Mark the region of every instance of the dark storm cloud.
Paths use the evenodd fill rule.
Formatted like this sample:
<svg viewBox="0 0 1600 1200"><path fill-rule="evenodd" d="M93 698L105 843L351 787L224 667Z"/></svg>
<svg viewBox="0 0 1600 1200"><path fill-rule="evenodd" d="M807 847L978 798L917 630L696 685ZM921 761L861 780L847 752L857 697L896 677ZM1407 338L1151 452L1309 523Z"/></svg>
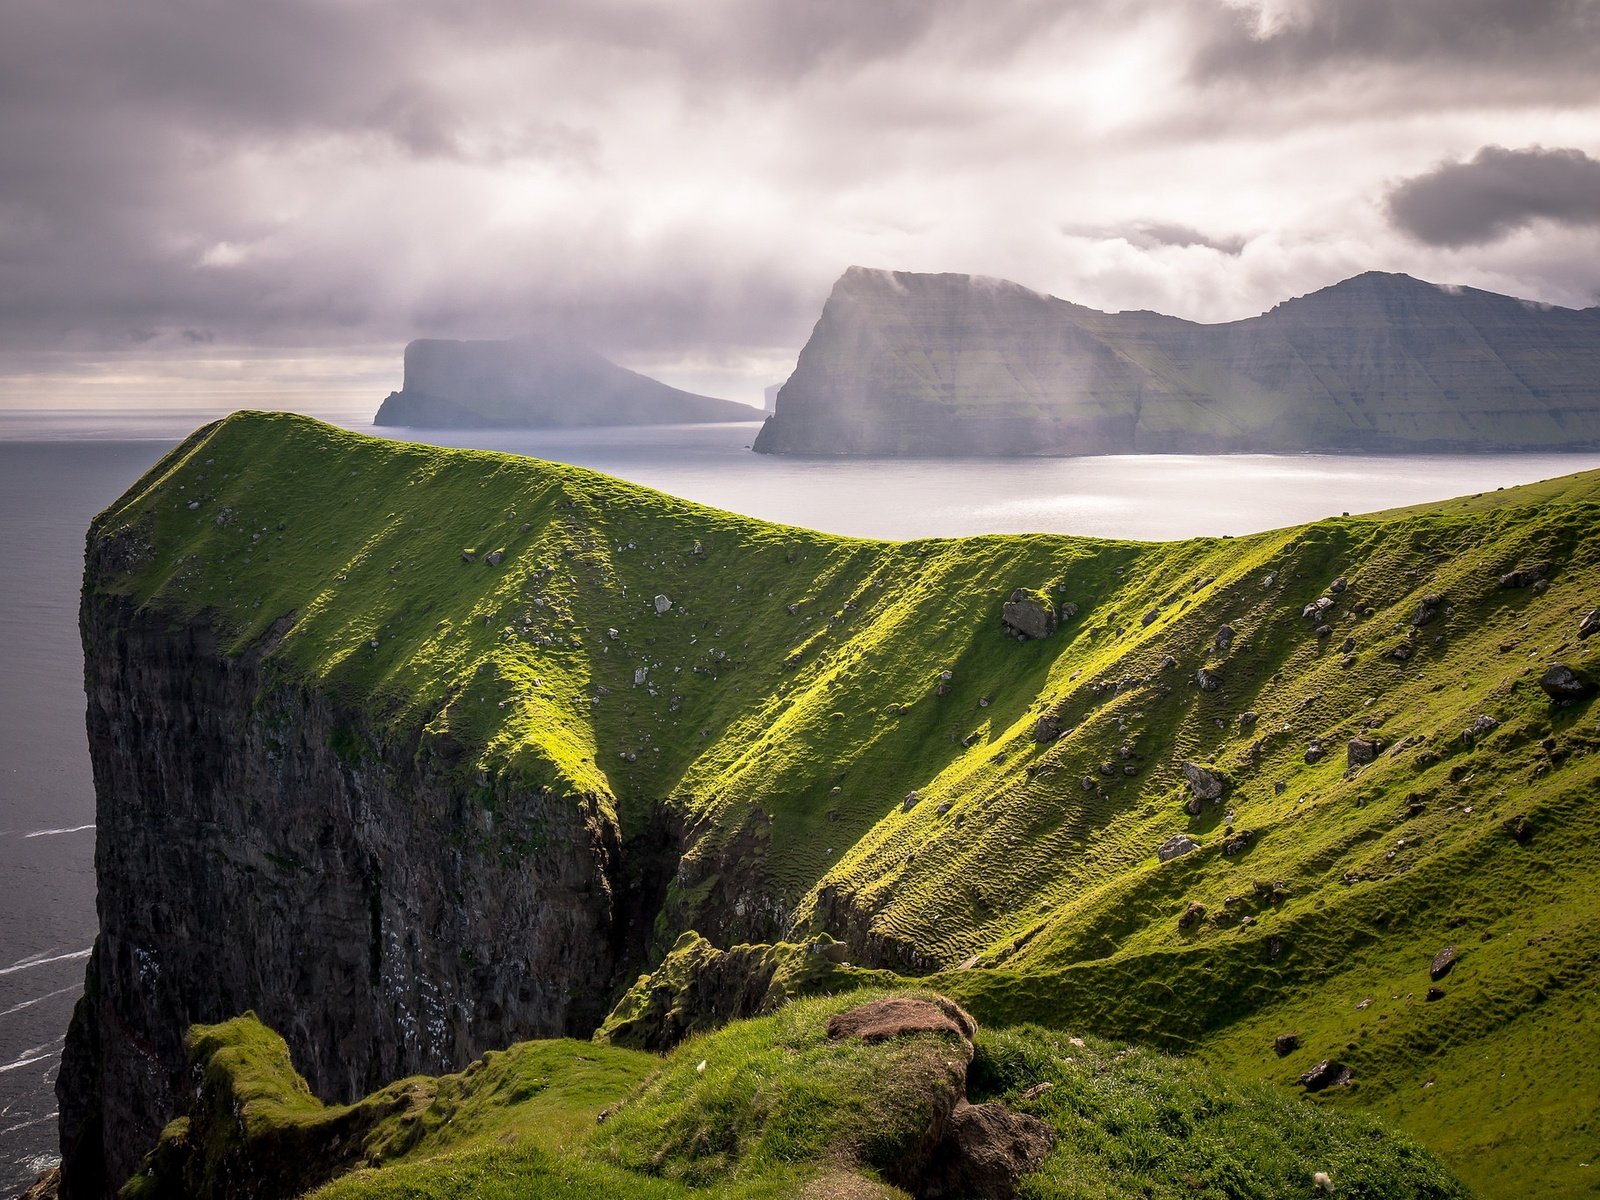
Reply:
<svg viewBox="0 0 1600 1200"><path fill-rule="evenodd" d="M1540 220L1579 227L1600 225L1600 161L1574 149L1509 149L1488 145L1469 161L1448 163L1396 185L1387 198L1388 215L1398 228L1425 244L1458 248L1491 242Z"/></svg>
<svg viewBox="0 0 1600 1200"><path fill-rule="evenodd" d="M1195 72L1198 77L1261 76L1288 77L1307 70L1344 69L1369 63L1413 65L1425 72L1455 72L1465 68L1519 75L1532 87L1550 87L1600 65L1600 3L1595 0L1310 0L1257 20L1260 9L1237 8L1196 57Z"/></svg>

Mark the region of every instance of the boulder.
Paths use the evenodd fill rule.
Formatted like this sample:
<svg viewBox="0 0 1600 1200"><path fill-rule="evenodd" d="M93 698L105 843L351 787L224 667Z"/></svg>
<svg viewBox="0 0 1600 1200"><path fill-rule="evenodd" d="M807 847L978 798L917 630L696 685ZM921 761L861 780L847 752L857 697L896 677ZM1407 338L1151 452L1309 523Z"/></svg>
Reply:
<svg viewBox="0 0 1600 1200"><path fill-rule="evenodd" d="M1334 579L1330 584L1328 588L1329 592L1335 595L1342 594L1346 589L1348 585L1348 580L1342 576Z"/></svg>
<svg viewBox="0 0 1600 1200"><path fill-rule="evenodd" d="M1186 932L1198 926L1204 919L1207 911L1205 907L1197 902L1190 902L1178 919L1177 926L1179 931Z"/></svg>
<svg viewBox="0 0 1600 1200"><path fill-rule="evenodd" d="M1587 638L1600 631L1600 608L1596 608L1587 613L1579 625L1578 632L1579 638Z"/></svg>
<svg viewBox="0 0 1600 1200"><path fill-rule="evenodd" d="M1235 631L1230 625L1224 624L1218 630L1215 636L1215 646L1219 652L1226 652L1231 646L1235 637Z"/></svg>
<svg viewBox="0 0 1600 1200"><path fill-rule="evenodd" d="M1054 741L1061 735L1062 730L1057 720L1049 715L1043 715L1036 720L1034 731L1034 738L1037 743L1044 744Z"/></svg>
<svg viewBox="0 0 1600 1200"><path fill-rule="evenodd" d="M1351 767L1368 764L1376 760L1383 747L1383 743L1375 738L1358 738L1351 738L1347 744L1347 765Z"/></svg>
<svg viewBox="0 0 1600 1200"><path fill-rule="evenodd" d="M1559 703L1572 703L1590 698L1599 690L1593 680L1582 671L1563 663L1556 663L1547 668L1540 680L1540 686L1551 699Z"/></svg>
<svg viewBox="0 0 1600 1200"><path fill-rule="evenodd" d="M1055 1133L1048 1124L1030 1115L1014 1112L996 1101L973 1105L964 1101L958 1104L948 1121L945 1134L926 1166L912 1179L902 1179L916 1197L971 1197L980 1200L1009 1200L1016 1195L1019 1177L1036 1169L1055 1144Z"/></svg>
<svg viewBox="0 0 1600 1200"><path fill-rule="evenodd" d="M1151 610L1145 614L1141 620L1141 627L1148 627L1160 618L1162 611L1158 608Z"/></svg>
<svg viewBox="0 0 1600 1200"><path fill-rule="evenodd" d="M1435 955L1430 964L1429 972L1430 980L1437 982L1448 974L1453 968L1459 958L1459 952L1455 946L1446 946Z"/></svg>
<svg viewBox="0 0 1600 1200"><path fill-rule="evenodd" d="M1548 560L1520 566L1499 577L1499 584L1502 588L1515 589L1525 588L1547 579L1552 569L1552 565Z"/></svg>
<svg viewBox="0 0 1600 1200"><path fill-rule="evenodd" d="M872 1001L834 1015L828 1020L827 1033L830 1040L858 1039L871 1043L917 1033L948 1033L970 1044L976 1030L975 1020L955 1003L941 996L930 999L910 997L893 997Z"/></svg>
<svg viewBox="0 0 1600 1200"><path fill-rule="evenodd" d="M1325 755L1325 750L1322 743L1318 740L1313 740L1304 752L1303 761L1309 765L1319 762Z"/></svg>
<svg viewBox="0 0 1600 1200"><path fill-rule="evenodd" d="M1274 1040L1274 1050L1278 1057L1285 1057L1300 1047L1299 1035L1292 1033L1278 1034Z"/></svg>
<svg viewBox="0 0 1600 1200"><path fill-rule="evenodd" d="M1329 610L1334 607L1334 601L1329 597L1323 596L1306 605L1302 611L1302 617L1308 619L1319 619Z"/></svg>
<svg viewBox="0 0 1600 1200"><path fill-rule="evenodd" d="M1321 1061L1301 1075L1297 1081L1307 1092L1318 1092L1330 1086L1345 1086L1351 1081L1351 1072L1349 1068L1336 1060Z"/></svg>
<svg viewBox="0 0 1600 1200"><path fill-rule="evenodd" d="M1001 616L1003 628L1010 634L1022 640L1038 640L1049 636L1057 627L1057 615L1053 607L1019 587L1011 593L1010 599L1003 604Z"/></svg>
<svg viewBox="0 0 1600 1200"><path fill-rule="evenodd" d="M1157 856L1159 861L1164 863L1201 848L1199 843L1184 833L1178 833L1171 836L1157 848Z"/></svg>
<svg viewBox="0 0 1600 1200"><path fill-rule="evenodd" d="M1220 689L1222 681L1220 674L1202 666L1196 673L1196 682L1203 692L1212 693Z"/></svg>
<svg viewBox="0 0 1600 1200"><path fill-rule="evenodd" d="M1218 800L1224 795L1227 788L1227 781L1219 774L1192 762L1185 762L1181 768L1190 788L1193 799L1201 801Z"/></svg>
<svg viewBox="0 0 1600 1200"><path fill-rule="evenodd" d="M672 609L673 603L665 594L657 594L654 598L653 603L655 611L659 614L664 614Z"/></svg>
<svg viewBox="0 0 1600 1200"><path fill-rule="evenodd" d="M504 554L503 550L495 549L485 556L485 562L492 567L497 567L501 565L504 559Z"/></svg>
<svg viewBox="0 0 1600 1200"><path fill-rule="evenodd" d="M1445 603L1445 597L1438 593L1430 593L1423 596L1410 621L1411 626L1420 628L1430 623L1438 617Z"/></svg>

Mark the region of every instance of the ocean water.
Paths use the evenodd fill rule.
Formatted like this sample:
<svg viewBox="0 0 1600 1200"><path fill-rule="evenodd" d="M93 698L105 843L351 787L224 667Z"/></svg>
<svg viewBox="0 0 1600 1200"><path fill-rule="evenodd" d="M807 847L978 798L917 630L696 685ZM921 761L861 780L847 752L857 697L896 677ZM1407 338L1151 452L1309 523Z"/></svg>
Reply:
<svg viewBox="0 0 1600 1200"><path fill-rule="evenodd" d="M52 1160L56 1143L53 1087L61 1046L94 933L94 800L83 721L82 666L76 624L84 531L93 514L111 502L180 437L216 414L196 410L68 413L0 411L0 1196L12 1195ZM1132 457L1052 460L874 461L777 459L748 452L757 425L751 424L541 433L458 433L387 429L385 436L505 450L587 466L718 507L845 534L891 538L1035 530L1145 539L1251 532L1346 511L1357 512L1475 492L1600 466L1600 455ZM349 428L368 428L369 413L317 413Z"/></svg>

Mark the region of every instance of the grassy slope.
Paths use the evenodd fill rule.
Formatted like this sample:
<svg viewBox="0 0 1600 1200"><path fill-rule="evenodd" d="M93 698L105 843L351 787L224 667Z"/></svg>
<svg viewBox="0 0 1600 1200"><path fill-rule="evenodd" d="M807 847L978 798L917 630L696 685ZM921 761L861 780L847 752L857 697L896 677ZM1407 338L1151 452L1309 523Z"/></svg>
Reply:
<svg viewBox="0 0 1600 1200"><path fill-rule="evenodd" d="M448 1200L469 1196L568 1200L599 1195L686 1198L840 1197L888 1200L905 1194L878 1182L878 1172L919 1144L930 1119L931 1090L964 1082L974 1101L997 1099L1045 1120L1058 1131L1058 1147L1024 1183L1023 1195L1044 1200L1255 1200L1314 1193L1313 1172L1328 1172L1344 1197L1442 1200L1467 1194L1432 1157L1368 1119L1331 1113L1264 1088L1231 1084L1206 1068L1152 1052L1033 1027L980 1033L971 1070L953 1037L923 1033L874 1045L826 1038L826 1018L867 995L795 1001L772 1017L743 1021L689 1042L665 1058L572 1042L528 1043L489 1056L460 1075L403 1080L351 1107L325 1109L308 1097L278 1037L248 1018L196 1030L192 1042L205 1069L207 1096L224 1118L198 1136L182 1121L168 1129L154 1167L128 1187L129 1200L172 1196L182 1154L192 1151L189 1184L215 1196L229 1178L222 1163L255 1169L250 1187L271 1176L286 1151L307 1145L315 1128L348 1130L353 1106L373 1117L340 1145L354 1167L314 1193L318 1200ZM1043 1082L1051 1088L1028 1099L1022 1093Z"/></svg>
<svg viewBox="0 0 1600 1200"><path fill-rule="evenodd" d="M1587 1195L1596 1134L1588 1100L1600 1087L1589 991L1596 983L1593 883L1599 867L1594 708L1552 710L1535 683L1550 658L1593 663L1595 651L1574 637L1578 616L1600 601L1600 474L1243 538L1140 545L1038 535L881 544L771 526L675 500L585 471L493 454L380 443L291 416L250 414L198 432L101 518L96 533L153 546L113 588L180 618L208 612L243 647L292 610L298 619L274 657L284 670L409 726L450 733L473 749L460 769L503 772L608 798L626 831L646 803L669 796L701 830L688 856L703 863L743 829L768 876L747 902L800 932L847 907L889 961L948 970L976 955L980 968L940 979L985 1017L1076 1027L1196 1050L1237 1074L1284 1081L1328 1053L1352 1063L1357 1082L1332 1102L1372 1105L1419 1132L1487 1195ZM1016 586L1045 589L1080 609L1050 640L1020 645L998 629L999 602ZM1228 800L1194 820L1183 813L1182 761L1212 762L1233 780ZM1535 558L1558 564L1548 592L1498 589L1498 573ZM713 917L706 887L673 898L664 939ZM1425 1004L1428 959L1447 942L1465 951L1441 1001ZM1340 574L1349 579L1320 641L1300 610ZM1364 731L1383 739L1385 755L1346 778L1344 741ZM1177 830L1198 838L1202 851L1159 865L1153 848ZM1445 592L1449 608L1412 637L1408 620L1425 592ZM1219 853L1228 810L1255 843L1233 858ZM1034 721L1048 711L1072 731L1046 747L1033 742ZM1521 847L1499 828L1515 812L1534 817L1535 841ZM1272 1034L1295 1030L1306 1048L1282 1062L1270 1053ZM1501 723L1469 748L1457 736L1480 713ZM1209 919L1183 934L1175 919L1194 900ZM1202 664L1221 674L1219 692L1193 686ZM1256 900L1254 882L1282 884L1276 902ZM1311 738L1329 747L1321 763L1302 761ZM1225 653L1213 640L1224 621L1237 632ZM1415 651L1404 664L1385 656L1404 641Z"/></svg>

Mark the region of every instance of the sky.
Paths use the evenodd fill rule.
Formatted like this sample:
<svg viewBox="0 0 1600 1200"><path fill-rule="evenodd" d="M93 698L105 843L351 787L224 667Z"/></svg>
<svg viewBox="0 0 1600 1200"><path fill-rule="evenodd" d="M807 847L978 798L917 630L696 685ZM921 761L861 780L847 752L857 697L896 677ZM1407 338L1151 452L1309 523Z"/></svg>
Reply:
<svg viewBox="0 0 1600 1200"><path fill-rule="evenodd" d="M400 351L409 338L560 334L677 385L758 404L762 387L787 377L834 281L848 265L994 275L1103 310L1153 309L1201 321L1237 320L1369 268L1578 307L1600 303L1600 0L452 0L138 0L4 0L0 27L0 405L14 407L196 403L372 403L399 384Z"/></svg>

